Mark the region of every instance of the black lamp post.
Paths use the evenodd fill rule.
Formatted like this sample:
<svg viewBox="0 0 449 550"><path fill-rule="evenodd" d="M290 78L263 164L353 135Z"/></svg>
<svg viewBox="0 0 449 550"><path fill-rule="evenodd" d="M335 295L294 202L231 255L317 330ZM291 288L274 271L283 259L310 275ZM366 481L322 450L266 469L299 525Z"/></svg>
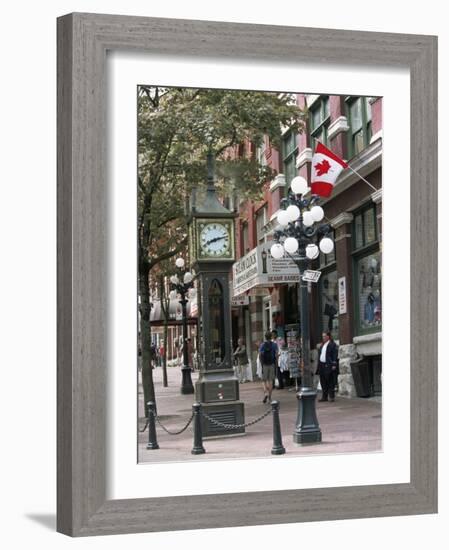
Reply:
<svg viewBox="0 0 449 550"><path fill-rule="evenodd" d="M176 265L182 278L181 281L177 274L170 277L171 289L181 296L179 302L182 307L183 342L183 360L182 373L181 394L194 394L194 389L191 377L192 367L189 363L187 335L187 306L188 300L187 295L194 285L192 272L183 270L185 263L183 258L178 258L176 261Z"/></svg>
<svg viewBox="0 0 449 550"><path fill-rule="evenodd" d="M304 196L309 188L305 179L299 176L292 180L291 187L287 198L282 200L283 209L278 216L278 222L281 228L273 233L275 242L270 251L273 258L282 258L286 252L298 267L300 280L298 297L299 303L299 331L301 344L302 368L301 386L297 394L298 400L298 410L296 428L293 434L293 440L297 443L316 443L321 442L321 431L318 423L315 406L317 393L313 386L313 374L310 367L310 356L309 349L310 341L308 284L304 277L309 261L318 257L320 249L325 254L332 252L334 245L333 241L328 236L332 227L328 224L316 224L324 218L323 209L315 203L319 201L319 196L313 195L308 198Z"/></svg>

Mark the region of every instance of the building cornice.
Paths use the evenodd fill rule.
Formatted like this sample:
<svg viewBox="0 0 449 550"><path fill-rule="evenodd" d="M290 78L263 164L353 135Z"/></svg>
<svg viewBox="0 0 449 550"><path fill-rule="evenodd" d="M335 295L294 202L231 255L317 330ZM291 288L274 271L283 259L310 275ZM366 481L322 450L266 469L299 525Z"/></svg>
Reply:
<svg viewBox="0 0 449 550"><path fill-rule="evenodd" d="M332 122L328 128L328 139L332 139L342 132L346 132L349 128L348 121L346 116L341 116Z"/></svg>
<svg viewBox="0 0 449 550"><path fill-rule="evenodd" d="M270 184L269 189L272 192L276 189L280 187L285 187L286 185L285 175L283 174L278 174L273 180Z"/></svg>
<svg viewBox="0 0 449 550"><path fill-rule="evenodd" d="M330 220L330 224L335 230L343 225L351 223L353 220L353 214L352 214L348 212L343 212L334 218Z"/></svg>
<svg viewBox="0 0 449 550"><path fill-rule="evenodd" d="M304 149L298 155L297 159L296 160L296 168L300 168L308 162L312 162L312 148L308 147Z"/></svg>
<svg viewBox="0 0 449 550"><path fill-rule="evenodd" d="M379 204L382 200L382 189L380 189L371 194L371 197L373 201L375 204Z"/></svg>
<svg viewBox="0 0 449 550"><path fill-rule="evenodd" d="M372 144L378 140L381 140L383 136L383 134L382 129L372 136L370 140L370 144Z"/></svg>

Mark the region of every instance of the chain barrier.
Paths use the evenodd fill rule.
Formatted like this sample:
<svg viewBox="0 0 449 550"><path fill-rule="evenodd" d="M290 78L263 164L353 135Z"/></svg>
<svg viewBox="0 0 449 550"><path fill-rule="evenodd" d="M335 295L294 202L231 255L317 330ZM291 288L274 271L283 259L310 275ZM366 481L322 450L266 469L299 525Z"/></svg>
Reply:
<svg viewBox="0 0 449 550"><path fill-rule="evenodd" d="M164 426L160 420L158 415L156 414L154 415L155 419L158 424L167 434L172 435L179 435L183 433L188 428L192 421L194 416L194 415L193 411L190 417L190 418L185 426L180 430L176 432L173 432L169 430Z"/></svg>
<svg viewBox="0 0 449 550"><path fill-rule="evenodd" d="M246 428L251 426L259 422L272 413L272 409L269 409L259 417L249 422L242 424L226 424L219 421L211 417L207 414L201 410L201 413L209 422L225 429L237 429Z"/></svg>
<svg viewBox="0 0 449 550"><path fill-rule="evenodd" d="M146 418L146 422L144 428L141 430L138 431L141 433L145 432L145 431L147 428L149 424L149 418Z"/></svg>

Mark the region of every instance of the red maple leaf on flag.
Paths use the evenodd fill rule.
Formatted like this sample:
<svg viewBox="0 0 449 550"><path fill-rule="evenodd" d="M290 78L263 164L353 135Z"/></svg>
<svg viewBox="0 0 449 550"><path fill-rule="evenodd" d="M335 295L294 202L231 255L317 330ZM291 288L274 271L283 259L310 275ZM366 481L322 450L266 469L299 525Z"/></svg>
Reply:
<svg viewBox="0 0 449 550"><path fill-rule="evenodd" d="M329 171L331 167L330 163L325 159L323 159L322 162L318 163L314 166L316 170L317 174L317 176L321 176L329 172Z"/></svg>

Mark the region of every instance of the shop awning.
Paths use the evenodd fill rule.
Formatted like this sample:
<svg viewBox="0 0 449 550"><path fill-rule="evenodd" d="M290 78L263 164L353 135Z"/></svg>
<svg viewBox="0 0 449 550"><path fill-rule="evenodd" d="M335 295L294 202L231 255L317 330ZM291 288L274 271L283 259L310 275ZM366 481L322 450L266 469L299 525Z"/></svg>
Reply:
<svg viewBox="0 0 449 550"><path fill-rule="evenodd" d="M179 324L182 320L182 307L178 299L174 298L169 300L169 324ZM162 309L160 300L153 300L150 315L150 324L163 324L165 319L164 313ZM197 304L196 299L187 301L187 316L189 324L197 322Z"/></svg>
<svg viewBox="0 0 449 550"><path fill-rule="evenodd" d="M233 295L237 296L255 287L272 287L278 284L291 283L295 283L299 282L299 271L293 260L289 257L285 257L280 259L274 259L269 252L273 242L271 241L257 246L247 254L234 263L233 268Z"/></svg>

